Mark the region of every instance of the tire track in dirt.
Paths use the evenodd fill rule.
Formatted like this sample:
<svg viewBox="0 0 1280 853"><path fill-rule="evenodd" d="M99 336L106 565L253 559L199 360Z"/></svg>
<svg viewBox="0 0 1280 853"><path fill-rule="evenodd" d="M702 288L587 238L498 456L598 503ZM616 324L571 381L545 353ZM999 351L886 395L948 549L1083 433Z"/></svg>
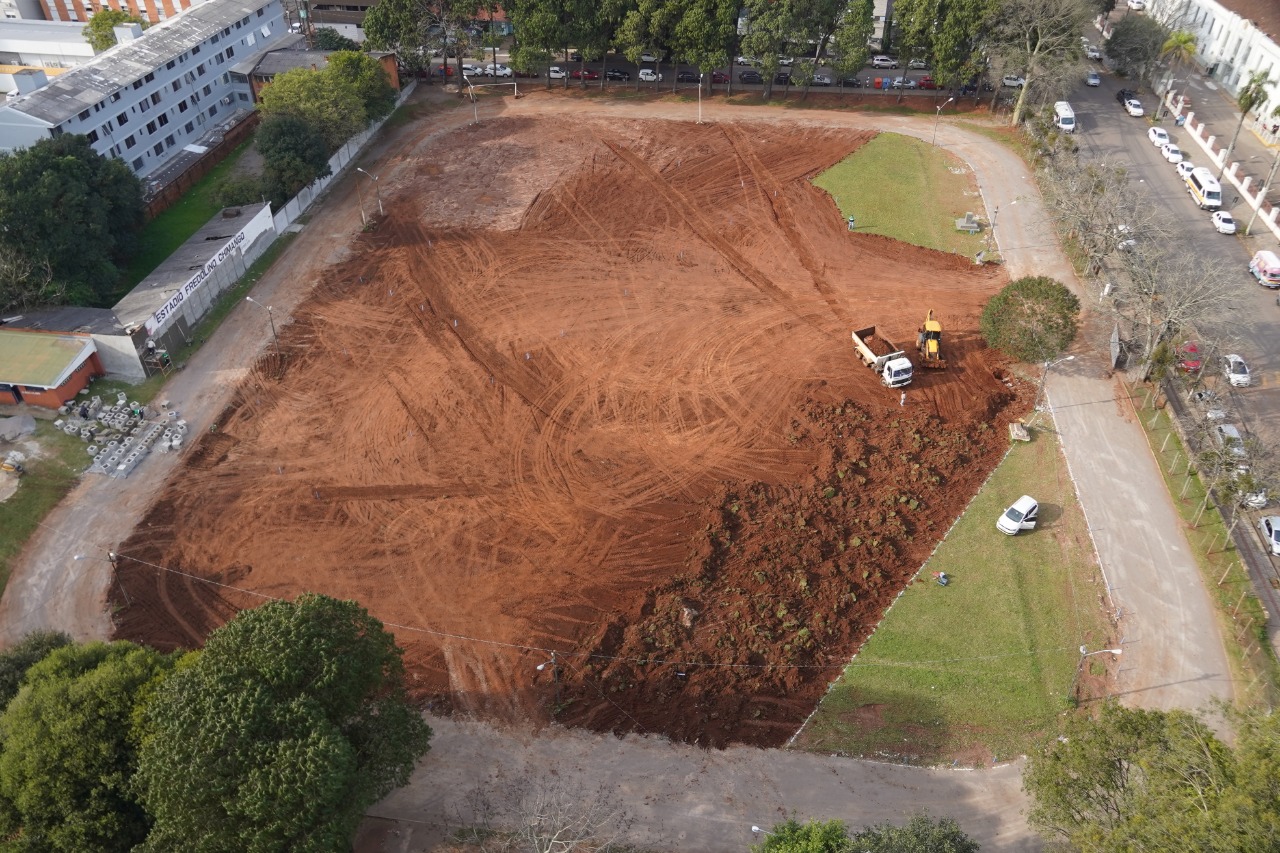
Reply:
<svg viewBox="0 0 1280 853"><path fill-rule="evenodd" d="M823 327L811 313L803 310L796 301L773 283L766 274L748 260L717 232L716 227L697 213L697 206L650 168L647 163L626 148L606 138L602 143L633 168L637 175L662 196L671 209L678 211L679 218L702 240L717 251L745 279L785 308L794 316L825 337L830 331Z"/></svg>

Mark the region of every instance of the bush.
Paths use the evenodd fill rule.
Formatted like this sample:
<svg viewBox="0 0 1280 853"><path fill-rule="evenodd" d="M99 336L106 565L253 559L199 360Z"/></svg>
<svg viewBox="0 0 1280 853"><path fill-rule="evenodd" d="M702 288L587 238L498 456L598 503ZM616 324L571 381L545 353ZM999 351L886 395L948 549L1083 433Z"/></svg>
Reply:
<svg viewBox="0 0 1280 853"><path fill-rule="evenodd" d="M1010 283L987 303L980 318L980 331L988 345L1021 361L1032 362L1048 361L1064 352L1076 335L1080 308L1079 301L1062 282L1043 276L1029 276Z"/></svg>
<svg viewBox="0 0 1280 853"><path fill-rule="evenodd" d="M213 189L213 200L219 207L230 207L240 205L249 204L263 200L265 193L262 177L258 175L236 177L228 177L220 181Z"/></svg>

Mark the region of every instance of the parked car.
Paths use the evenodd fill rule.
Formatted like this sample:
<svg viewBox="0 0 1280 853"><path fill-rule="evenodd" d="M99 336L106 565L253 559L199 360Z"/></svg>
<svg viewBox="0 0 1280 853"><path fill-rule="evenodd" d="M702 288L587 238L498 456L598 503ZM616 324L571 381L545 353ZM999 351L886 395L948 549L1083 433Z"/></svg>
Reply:
<svg viewBox="0 0 1280 853"><path fill-rule="evenodd" d="M698 74L690 71L681 71L677 73L676 81L683 83L694 83L699 82L700 78Z"/></svg>
<svg viewBox="0 0 1280 853"><path fill-rule="evenodd" d="M484 72L486 76L492 76L498 78L509 78L514 76L514 73L510 67L504 64L498 63L499 64L490 63L485 66Z"/></svg>
<svg viewBox="0 0 1280 853"><path fill-rule="evenodd" d="M758 72L753 70L749 71L740 72L738 76L740 83L747 84L762 84L763 80L762 75Z"/></svg>
<svg viewBox="0 0 1280 853"><path fill-rule="evenodd" d="M630 72L616 67L610 67L605 72L605 80L629 82L631 78Z"/></svg>
<svg viewBox="0 0 1280 853"><path fill-rule="evenodd" d="M1177 348L1176 353L1178 367L1189 374L1199 372L1203 364L1200 347L1196 341L1190 340L1185 342Z"/></svg>
<svg viewBox="0 0 1280 853"><path fill-rule="evenodd" d="M663 75L651 69L645 68L639 70L638 77L639 81L646 82L661 82L663 78Z"/></svg>
<svg viewBox="0 0 1280 853"><path fill-rule="evenodd" d="M1095 60L1103 60L1103 52L1098 46L1090 45L1085 48L1085 54L1088 59Z"/></svg>
<svg viewBox="0 0 1280 853"><path fill-rule="evenodd" d="M1147 133L1148 139L1155 147L1159 148L1171 142L1168 134L1163 128L1157 127L1150 127Z"/></svg>
<svg viewBox="0 0 1280 853"><path fill-rule="evenodd" d="M916 58L909 61L907 67L910 70L924 70L929 66L925 60Z"/></svg>
<svg viewBox="0 0 1280 853"><path fill-rule="evenodd" d="M1247 364L1239 354L1229 354L1224 357L1224 375L1233 387L1247 387L1250 383L1250 373Z"/></svg>
<svg viewBox="0 0 1280 853"><path fill-rule="evenodd" d="M831 86L833 82L831 76L820 74L815 74L811 82L811 86L827 87Z"/></svg>
<svg viewBox="0 0 1280 853"><path fill-rule="evenodd" d="M565 70L559 66L550 66L548 70L548 75L549 79L564 79L568 76Z"/></svg>
<svg viewBox="0 0 1280 853"><path fill-rule="evenodd" d="M863 84L861 79L855 76L839 79L839 85L848 88L861 88Z"/></svg>
<svg viewBox="0 0 1280 853"><path fill-rule="evenodd" d="M1248 471L1247 452L1239 427L1233 424L1216 424L1214 433L1217 443L1236 461L1237 473L1244 473Z"/></svg>
<svg viewBox="0 0 1280 853"><path fill-rule="evenodd" d="M712 84L726 84L730 82L730 77L727 72L713 71L711 77Z"/></svg>
<svg viewBox="0 0 1280 853"><path fill-rule="evenodd" d="M1129 10L1138 11L1144 11L1146 7L1145 0L1127 0L1127 6Z"/></svg>
<svg viewBox="0 0 1280 853"><path fill-rule="evenodd" d="M872 57L870 65L874 68L882 68L895 69L899 68L899 63L894 59L886 55L877 55Z"/></svg>
<svg viewBox="0 0 1280 853"><path fill-rule="evenodd" d="M462 73L466 76L483 76L484 72L483 67L472 64L462 64Z"/></svg>
<svg viewBox="0 0 1280 853"><path fill-rule="evenodd" d="M515 69L513 73L515 78L537 78L541 76L539 72L535 70L525 70Z"/></svg>
<svg viewBox="0 0 1280 853"><path fill-rule="evenodd" d="M1270 555L1275 556L1280 556L1280 516L1268 516L1260 519L1259 526L1262 537Z"/></svg>
<svg viewBox="0 0 1280 853"><path fill-rule="evenodd" d="M1038 512L1038 502L1029 495L1023 495L1000 516L996 524L997 528L1003 533L1010 536L1015 535L1022 530L1034 529L1037 522Z"/></svg>
<svg viewBox="0 0 1280 853"><path fill-rule="evenodd" d="M573 51L569 57L569 61L575 62L579 62L583 61L583 55L578 51Z"/></svg>
<svg viewBox="0 0 1280 853"><path fill-rule="evenodd" d="M586 69L574 69L569 75L571 79L578 80L595 81L600 79L600 73L590 68Z"/></svg>
<svg viewBox="0 0 1280 853"><path fill-rule="evenodd" d="M1126 100L1137 97L1136 93L1130 90L1121 88L1115 95L1117 102L1123 105Z"/></svg>
<svg viewBox="0 0 1280 853"><path fill-rule="evenodd" d="M908 77L898 77L893 80L892 88L899 89L916 89L917 85L916 81Z"/></svg>
<svg viewBox="0 0 1280 853"><path fill-rule="evenodd" d="M1025 78L1019 75L1004 75L1001 80L1001 85L1005 87L1022 88L1025 84Z"/></svg>
<svg viewBox="0 0 1280 853"><path fill-rule="evenodd" d="M938 85L931 75L925 75L919 79L918 84L919 89L924 90L938 90Z"/></svg>
<svg viewBox="0 0 1280 853"><path fill-rule="evenodd" d="M1124 109L1131 117L1141 117L1145 114L1141 102L1134 98L1124 101Z"/></svg>
<svg viewBox="0 0 1280 853"><path fill-rule="evenodd" d="M1180 148L1175 144L1171 142L1160 147L1161 153L1165 160L1175 165L1181 163L1183 159L1183 154Z"/></svg>
<svg viewBox="0 0 1280 853"><path fill-rule="evenodd" d="M736 65L755 66L761 66L761 61L755 57L745 56L738 56L735 61Z"/></svg>
<svg viewBox="0 0 1280 853"><path fill-rule="evenodd" d="M1180 178L1185 180L1196 168L1191 162L1184 159L1175 166L1179 177Z"/></svg>
<svg viewBox="0 0 1280 853"><path fill-rule="evenodd" d="M646 52L641 55L640 62L645 63L655 63L659 61L659 56L651 53Z"/></svg>
<svg viewBox="0 0 1280 853"><path fill-rule="evenodd" d="M1090 71L1086 76L1085 81L1086 85L1092 87L1099 87L1101 84L1101 76L1095 71Z"/></svg>
<svg viewBox="0 0 1280 853"><path fill-rule="evenodd" d="M1222 210L1214 212L1211 216L1211 221L1218 233L1229 235L1234 235L1237 231L1237 226L1235 220L1229 212Z"/></svg>
<svg viewBox="0 0 1280 853"><path fill-rule="evenodd" d="M1132 228L1125 223L1121 223L1115 229L1116 235L1119 239L1117 244L1117 248L1124 251L1129 251L1135 248L1137 244Z"/></svg>
<svg viewBox="0 0 1280 853"><path fill-rule="evenodd" d="M786 57L779 55L778 60L779 65L785 67L789 67L793 65L794 59L790 57Z"/></svg>
<svg viewBox="0 0 1280 853"><path fill-rule="evenodd" d="M779 71L774 76L773 81L775 85L780 85L787 86L791 84L791 76L789 72Z"/></svg>

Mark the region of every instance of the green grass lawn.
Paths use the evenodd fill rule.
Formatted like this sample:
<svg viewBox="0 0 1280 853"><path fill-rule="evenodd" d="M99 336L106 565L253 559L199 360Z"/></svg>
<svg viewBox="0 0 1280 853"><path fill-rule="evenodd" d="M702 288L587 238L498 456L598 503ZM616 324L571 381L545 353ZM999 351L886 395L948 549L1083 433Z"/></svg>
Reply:
<svg viewBox="0 0 1280 853"><path fill-rule="evenodd" d="M1035 737L1052 728L1056 717L1072 706L1071 692L1081 644L1103 648L1108 636L1098 600L1102 585L1089 535L1055 434L1036 429L1032 443L1016 445L947 536L919 576L892 607L872 637L823 700L794 745L801 749L928 763L954 760L977 764L1024 754ZM1034 495L1041 504L1040 528L1008 538L994 528L999 513L1023 493ZM931 575L942 570L954 579L948 587L938 586Z"/></svg>
<svg viewBox="0 0 1280 853"><path fill-rule="evenodd" d="M831 194L844 218L854 214L859 232L881 235L928 248L973 256L984 247L984 236L955 231L955 220L970 211L983 220L986 215L973 172L957 157L924 141L892 133L882 133L841 162L815 178L814 184Z"/></svg>
<svg viewBox="0 0 1280 853"><path fill-rule="evenodd" d="M219 182L229 174L240 158L253 143L252 138L243 143L192 187L178 202L144 225L138 239L138 251L124 272L117 299L127 293L153 271L181 245L212 218L221 208L214 199L214 192Z"/></svg>
<svg viewBox="0 0 1280 853"><path fill-rule="evenodd" d="M25 462L26 474L21 478L17 491L0 506L0 590L7 584L11 561L20 551L47 514L72 488L91 461L86 451L86 443L77 437L69 436L54 428L51 421L37 419L36 437L44 453L43 457Z"/></svg>

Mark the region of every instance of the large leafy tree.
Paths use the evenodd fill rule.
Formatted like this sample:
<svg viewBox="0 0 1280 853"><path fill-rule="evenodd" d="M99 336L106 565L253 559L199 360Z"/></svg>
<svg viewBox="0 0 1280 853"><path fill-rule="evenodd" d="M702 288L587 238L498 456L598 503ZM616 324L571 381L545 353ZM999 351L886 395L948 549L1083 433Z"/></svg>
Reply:
<svg viewBox="0 0 1280 853"><path fill-rule="evenodd" d="M1040 362L1054 358L1062 353L1075 337L1080 307L1079 301L1065 285L1051 278L1040 276L1030 276L1013 281L988 301L980 317L980 331L989 345L1021 361Z"/></svg>
<svg viewBox="0 0 1280 853"><path fill-rule="evenodd" d="M481 0L381 0L366 13L363 23L367 46L377 50L394 50L404 65L416 72L428 66L431 49L466 44L469 38L464 28L486 4ZM462 51L456 51L456 73L459 80L462 75Z"/></svg>
<svg viewBox="0 0 1280 853"><path fill-rule="evenodd" d="M874 31L873 14L874 0L846 0L838 16L831 34L830 47L838 58L832 64L840 79L856 75L864 67L871 53L868 42Z"/></svg>
<svg viewBox="0 0 1280 853"><path fill-rule="evenodd" d="M801 824L793 818L773 826L763 841L751 848L756 853L856 853L845 824L840 820L824 821L811 820Z"/></svg>
<svg viewBox="0 0 1280 853"><path fill-rule="evenodd" d="M66 286L53 279L52 268L46 259L33 259L20 249L10 245L0 244L0 311L63 303L66 297Z"/></svg>
<svg viewBox="0 0 1280 853"><path fill-rule="evenodd" d="M72 640L69 635L62 632L50 631L36 631L26 635L17 643L8 649L0 653L0 713L16 695L28 670L55 650L71 644Z"/></svg>
<svg viewBox="0 0 1280 853"><path fill-rule="evenodd" d="M269 117L262 122L256 134L256 144L264 159L262 187L276 206L281 206L315 180L330 174L328 147L322 133L301 117L289 114L277 114Z"/></svg>
<svg viewBox="0 0 1280 853"><path fill-rule="evenodd" d="M944 88L966 82L983 69L985 60L979 47L985 37L992 18L999 6L999 0L904 0L893 5L894 22L904 54L925 59L931 62L932 75Z"/></svg>
<svg viewBox="0 0 1280 853"><path fill-rule="evenodd" d="M0 244L16 248L27 258L51 264L53 279L66 287L69 300L82 304L111 302L120 276L119 267L131 255L143 217L142 185L136 175L119 158L106 158L94 151L85 136L66 134L42 140L28 148L0 154Z"/></svg>
<svg viewBox="0 0 1280 853"><path fill-rule="evenodd" d="M861 853L978 853L980 846L965 834L952 818L932 819L922 814L914 816L905 826L884 823L866 828L852 836L852 849Z"/></svg>
<svg viewBox="0 0 1280 853"><path fill-rule="evenodd" d="M1096 718L1068 718L1063 732L1048 739L1031 754L1023 784L1035 803L1028 817L1041 831L1084 853L1115 853L1138 850L1212 850L1227 853L1280 850L1280 715L1264 712L1228 713L1236 731L1235 750L1222 743L1204 723L1184 711L1144 711L1107 703Z"/></svg>
<svg viewBox="0 0 1280 853"><path fill-rule="evenodd" d="M349 138L364 128L368 123L361 91L354 82L311 69L297 68L277 75L271 84L262 91L260 108L266 118L281 115L290 115L301 119L321 133L330 152L335 151Z"/></svg>
<svg viewBox="0 0 1280 853"><path fill-rule="evenodd" d="M679 15L672 28L672 49L676 55L695 66L704 74L709 86L710 74L714 69L732 64L730 53L736 33L737 0L692 0L687 3L678 5Z"/></svg>
<svg viewBox="0 0 1280 853"><path fill-rule="evenodd" d="M741 39L741 51L759 58L764 82L763 98L771 97L774 78L780 67L779 57L802 25L799 17L803 0L749 0L744 4L748 14L748 32Z"/></svg>
<svg viewBox="0 0 1280 853"><path fill-rule="evenodd" d="M407 780L416 759L426 752L431 731L406 698L401 653L389 632L356 603L306 594L294 602L274 602L244 613L210 636L203 651L189 654L149 701L139 719L138 791L155 824L142 851L229 851L252 850L326 851L347 849L365 808Z"/></svg>
<svg viewBox="0 0 1280 853"><path fill-rule="evenodd" d="M1169 38L1169 32L1166 27L1149 16L1127 15L1114 25L1106 47L1107 56L1122 71L1141 80L1146 78L1149 70L1158 59L1163 46Z"/></svg>
<svg viewBox="0 0 1280 853"><path fill-rule="evenodd" d="M82 34L96 53L109 49L118 42L113 27L129 23L140 24L144 30L151 25L144 19L124 11L108 8L103 8L94 13L87 24L82 29Z"/></svg>
<svg viewBox="0 0 1280 853"><path fill-rule="evenodd" d="M315 30L315 43L317 48L328 51L336 51L343 50L358 51L362 48L358 42L340 33L332 27L320 27Z"/></svg>
<svg viewBox="0 0 1280 853"><path fill-rule="evenodd" d="M330 78L353 86L361 98L366 123L374 122L390 114L395 107L396 93L392 87L387 72L377 60L367 54L354 50L345 50L332 53L322 73Z"/></svg>
<svg viewBox="0 0 1280 853"><path fill-rule="evenodd" d="M0 834L8 841L4 849L77 853L88 851L128 850L145 839L151 823L131 784L137 756L130 736L132 716L139 699L172 669L173 658L126 642L60 647L29 670L24 686L0 718Z"/></svg>

